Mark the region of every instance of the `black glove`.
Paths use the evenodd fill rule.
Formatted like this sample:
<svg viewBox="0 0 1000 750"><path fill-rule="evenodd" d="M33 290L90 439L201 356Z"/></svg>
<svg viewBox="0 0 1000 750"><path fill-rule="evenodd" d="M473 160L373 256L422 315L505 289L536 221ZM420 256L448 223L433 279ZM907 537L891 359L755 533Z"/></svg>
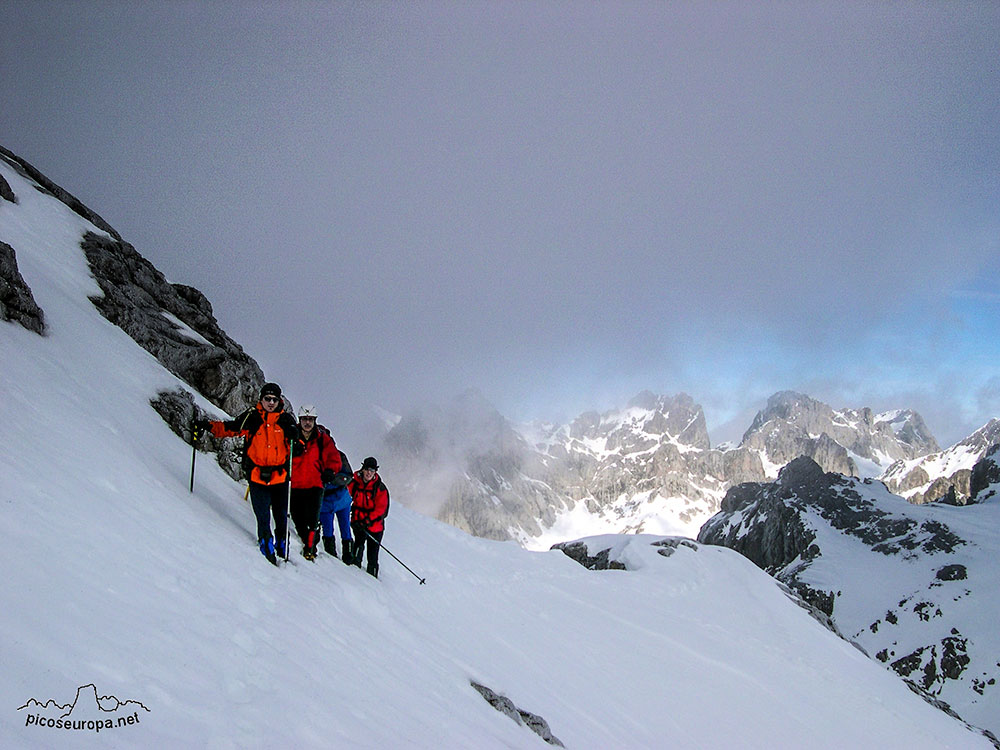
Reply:
<svg viewBox="0 0 1000 750"><path fill-rule="evenodd" d="M336 484L336 476L337 476L333 470L326 468L321 473L321 480L324 485L329 484Z"/></svg>
<svg viewBox="0 0 1000 750"><path fill-rule="evenodd" d="M211 429L211 420L197 419L192 421L191 426L193 434L198 434L204 432L209 432Z"/></svg>
<svg viewBox="0 0 1000 750"><path fill-rule="evenodd" d="M334 475L333 484L338 487L346 487L352 479L352 474L343 472L341 472Z"/></svg>

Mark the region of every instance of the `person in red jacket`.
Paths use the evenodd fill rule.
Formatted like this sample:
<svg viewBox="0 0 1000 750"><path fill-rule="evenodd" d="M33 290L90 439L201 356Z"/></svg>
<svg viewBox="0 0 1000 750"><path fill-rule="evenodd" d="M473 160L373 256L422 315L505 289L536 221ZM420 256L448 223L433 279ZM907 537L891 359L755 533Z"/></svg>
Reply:
<svg viewBox="0 0 1000 750"><path fill-rule="evenodd" d="M257 535L261 553L272 563L277 565L277 557L286 557L287 512L289 483L288 478L291 443L296 439L298 430L294 417L285 411L280 387L275 383L266 383L261 389L258 403L233 420L221 421L198 420L195 424L202 429L210 429L214 437L231 437L242 436L245 440L244 470L249 483L249 493L257 524ZM273 516L275 536L271 536L270 516Z"/></svg>
<svg viewBox="0 0 1000 750"><path fill-rule="evenodd" d="M390 500L388 490L377 473L378 463L374 457L364 458L361 470L356 473L348 486L352 499L351 525L354 538L353 563L360 568L365 548L368 556L367 572L377 578L378 574L378 555L384 531L384 518L388 515Z"/></svg>
<svg viewBox="0 0 1000 750"><path fill-rule="evenodd" d="M315 406L303 405L299 410L299 437L293 459L290 503L292 520L297 533L304 545L302 553L307 560L315 560L320 534L320 512L324 491L324 482L332 482L336 473L341 470L341 459L339 450L326 428L318 425Z"/></svg>

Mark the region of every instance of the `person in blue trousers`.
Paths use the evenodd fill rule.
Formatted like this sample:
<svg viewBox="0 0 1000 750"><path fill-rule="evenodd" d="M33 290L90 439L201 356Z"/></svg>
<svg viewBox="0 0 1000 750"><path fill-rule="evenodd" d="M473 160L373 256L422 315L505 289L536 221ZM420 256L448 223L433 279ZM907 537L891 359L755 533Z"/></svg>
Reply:
<svg viewBox="0 0 1000 750"><path fill-rule="evenodd" d="M352 536L350 520L352 499L346 485L351 481L353 473L346 455L340 450L341 469L334 477L333 482L324 484L324 493L320 513L320 520L322 528L324 550L332 556L337 557L334 524L334 517L340 530L343 563L350 565L353 561L351 556L352 544Z"/></svg>

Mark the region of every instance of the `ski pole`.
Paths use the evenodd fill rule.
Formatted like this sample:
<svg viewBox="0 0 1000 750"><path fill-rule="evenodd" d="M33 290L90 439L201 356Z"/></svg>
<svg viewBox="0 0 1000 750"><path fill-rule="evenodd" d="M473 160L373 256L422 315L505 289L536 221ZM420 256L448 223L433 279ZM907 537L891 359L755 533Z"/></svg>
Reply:
<svg viewBox="0 0 1000 750"><path fill-rule="evenodd" d="M286 497L286 506L285 519L286 527L285 550L285 555L284 559L287 564L289 555L290 539L290 502L292 486L293 447L294 445L294 440L289 440L289 456L288 479L288 489Z"/></svg>
<svg viewBox="0 0 1000 750"><path fill-rule="evenodd" d="M362 528L362 531L384 551L403 566L408 571L418 579L421 585L425 584L425 578L422 578L411 569L390 551L382 545L382 543L377 539L366 529Z"/></svg>
<svg viewBox="0 0 1000 750"><path fill-rule="evenodd" d="M197 418L197 407L193 405L193 412L191 429L192 435L192 454L191 465L190 484L189 491L193 494L196 454L197 448L196 448L199 435L195 422Z"/></svg>

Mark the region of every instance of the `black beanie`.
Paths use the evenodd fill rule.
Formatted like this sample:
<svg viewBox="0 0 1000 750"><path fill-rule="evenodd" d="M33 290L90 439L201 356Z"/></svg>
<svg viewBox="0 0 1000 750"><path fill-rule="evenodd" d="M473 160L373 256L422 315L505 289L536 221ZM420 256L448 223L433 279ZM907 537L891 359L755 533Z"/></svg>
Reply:
<svg viewBox="0 0 1000 750"><path fill-rule="evenodd" d="M372 469L377 471L379 467L377 461L374 457L368 457L364 459L362 466L362 470L367 469Z"/></svg>
<svg viewBox="0 0 1000 750"><path fill-rule="evenodd" d="M269 383L265 383L260 392L260 397L261 399L266 395L271 395L281 398L281 390L279 385L270 381Z"/></svg>

